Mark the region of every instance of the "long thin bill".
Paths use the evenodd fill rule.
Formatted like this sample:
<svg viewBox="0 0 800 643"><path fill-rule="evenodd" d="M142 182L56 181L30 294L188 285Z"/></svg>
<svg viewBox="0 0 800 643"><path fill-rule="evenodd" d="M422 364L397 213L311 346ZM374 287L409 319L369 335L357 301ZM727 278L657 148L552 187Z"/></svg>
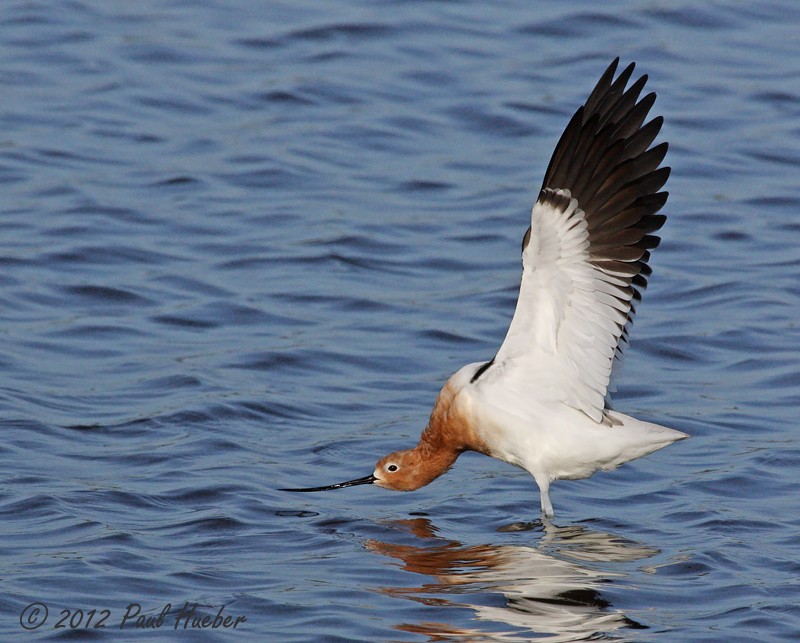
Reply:
<svg viewBox="0 0 800 643"><path fill-rule="evenodd" d="M374 483L376 479L375 475L370 475L363 478L353 480L322 487L310 488L280 489L280 491L299 492L313 492L330 490L354 486Z"/></svg>

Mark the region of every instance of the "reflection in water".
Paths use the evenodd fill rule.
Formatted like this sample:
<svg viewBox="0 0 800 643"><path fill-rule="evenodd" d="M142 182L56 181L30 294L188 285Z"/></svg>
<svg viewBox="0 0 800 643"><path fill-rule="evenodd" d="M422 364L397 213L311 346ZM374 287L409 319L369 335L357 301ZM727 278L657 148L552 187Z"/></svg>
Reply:
<svg viewBox="0 0 800 643"><path fill-rule="evenodd" d="M441 540L428 519L396 520L391 524L425 541L421 546L399 545L372 540L367 542L368 549L402 561L404 570L429 576L433 580L418 587L380 589L387 595L403 597L429 605L460 607L472 609L477 619L512 626L512 631L491 631L460 628L449 624L429 622L397 625L398 629L426 635L432 640L456 639L510 641L528 640L531 634L543 635L547 641L597 640L598 635L624 628L640 628L645 627L628 618L600 595L600 586L624 575L598 568L598 564L629 562L652 556L660 552L611 535L577 526L561 528L548 524L535 523L545 532L537 546L517 545L481 545L467 547L458 542ZM531 529L530 525L513 525L505 530ZM443 599L441 594L458 595L458 600ZM497 605L497 594L504 595L504 606Z"/></svg>

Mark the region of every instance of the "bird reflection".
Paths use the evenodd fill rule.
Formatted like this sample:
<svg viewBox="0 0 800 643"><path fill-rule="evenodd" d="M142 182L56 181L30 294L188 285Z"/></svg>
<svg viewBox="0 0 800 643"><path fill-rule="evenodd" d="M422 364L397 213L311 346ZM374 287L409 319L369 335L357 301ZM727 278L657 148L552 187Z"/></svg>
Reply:
<svg viewBox="0 0 800 643"><path fill-rule="evenodd" d="M560 528L548 523L511 525L502 531L540 529L544 532L537 546L521 545L489 545L465 546L458 542L440 538L431 522L424 517L389 523L425 542L421 545L395 544L371 540L367 542L368 549L400 561L404 570L429 577L428 581L418 587L380 589L384 594L414 600L426 605L459 607L473 609L476 619L512 626L505 631L466 628L449 623L426 622L396 625L397 629L427 636L432 641L460 639L490 641L528 641L531 634L546 636L548 642L595 640L604 634L627 628L640 629L645 627L629 618L602 596L600 589L603 585L624 577L623 573L607 570L603 564L631 562L655 555L660 552L613 535L577 526ZM505 598L503 606L495 599L499 593Z"/></svg>

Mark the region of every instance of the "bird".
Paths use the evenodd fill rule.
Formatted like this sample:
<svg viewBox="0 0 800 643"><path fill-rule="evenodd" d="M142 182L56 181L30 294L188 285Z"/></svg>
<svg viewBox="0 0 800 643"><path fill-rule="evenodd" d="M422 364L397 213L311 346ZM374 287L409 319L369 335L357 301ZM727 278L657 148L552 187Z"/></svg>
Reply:
<svg viewBox="0 0 800 643"><path fill-rule="evenodd" d="M549 486L558 479L585 479L599 470L610 470L690 436L683 432L634 418L612 409L609 396L626 345L636 309L651 273L649 257L661 239L655 235L667 218L659 212L669 197L663 188L672 170L663 163L669 143L653 144L663 125L662 115L645 122L657 96L653 91L640 98L648 77L644 74L628 86L636 65L632 62L617 75L620 57L616 57L600 77L584 104L577 109L557 142L522 241L522 273L517 305L504 340L492 360L467 364L449 378L437 396L429 420L416 446L381 457L371 475L337 484L284 491L313 492L370 484L390 490L413 491L425 486L449 470L463 451L479 452L528 471L539 487L541 515L554 518Z"/></svg>

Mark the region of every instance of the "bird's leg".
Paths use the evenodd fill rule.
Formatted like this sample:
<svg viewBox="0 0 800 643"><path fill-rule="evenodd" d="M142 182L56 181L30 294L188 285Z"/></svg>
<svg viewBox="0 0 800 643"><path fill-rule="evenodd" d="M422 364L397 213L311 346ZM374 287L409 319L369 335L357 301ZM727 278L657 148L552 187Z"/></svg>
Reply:
<svg viewBox="0 0 800 643"><path fill-rule="evenodd" d="M548 477L544 476L534 476L535 479L540 489L541 507L542 514L547 518L554 518L554 510L549 495L549 487L550 481Z"/></svg>
<svg viewBox="0 0 800 643"><path fill-rule="evenodd" d="M549 496L548 490L541 490L541 508L543 515L547 518L554 518L554 510L551 502Z"/></svg>

